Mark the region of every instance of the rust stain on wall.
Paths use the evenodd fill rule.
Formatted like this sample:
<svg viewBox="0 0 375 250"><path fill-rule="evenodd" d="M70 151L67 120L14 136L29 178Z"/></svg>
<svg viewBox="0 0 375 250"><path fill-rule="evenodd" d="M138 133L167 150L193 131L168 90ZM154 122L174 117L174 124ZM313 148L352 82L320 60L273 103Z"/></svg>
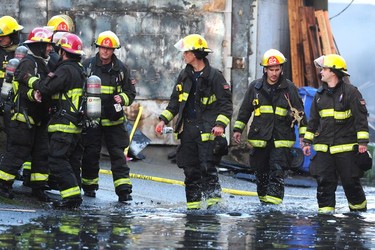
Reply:
<svg viewBox="0 0 375 250"><path fill-rule="evenodd" d="M225 10L226 2L226 0L213 0L212 2L205 4L203 8L206 11L215 12L220 12Z"/></svg>

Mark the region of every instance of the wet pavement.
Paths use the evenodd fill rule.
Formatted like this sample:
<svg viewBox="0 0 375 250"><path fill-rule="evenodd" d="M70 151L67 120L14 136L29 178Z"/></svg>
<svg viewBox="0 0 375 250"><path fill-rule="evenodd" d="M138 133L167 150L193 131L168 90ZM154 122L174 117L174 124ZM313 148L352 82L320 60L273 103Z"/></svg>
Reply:
<svg viewBox="0 0 375 250"><path fill-rule="evenodd" d="M182 171L169 161L166 156L170 148L148 146L144 151L146 159L129 163L131 168L133 188L133 201L129 204L118 203L111 176L108 172L108 159L103 156L100 180L100 187L95 198L84 197L83 205L77 210L52 210L51 205L37 202L30 197L30 190L17 181L14 185L15 200L0 199L0 249L191 249L195 248L200 249L375 249L375 187L365 187L368 203L368 213L350 213L341 187L338 188L336 213L332 215L317 215L316 187L287 187L283 204L279 206L261 206L255 194L256 189L254 183L225 174L220 175L223 191L223 203L214 208L197 211L186 211ZM52 191L51 196L57 195Z"/></svg>

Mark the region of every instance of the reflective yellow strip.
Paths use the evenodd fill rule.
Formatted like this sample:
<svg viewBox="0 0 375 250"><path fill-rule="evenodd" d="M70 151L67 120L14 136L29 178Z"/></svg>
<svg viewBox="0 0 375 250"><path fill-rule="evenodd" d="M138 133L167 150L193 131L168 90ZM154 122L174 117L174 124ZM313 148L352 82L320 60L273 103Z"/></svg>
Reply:
<svg viewBox="0 0 375 250"><path fill-rule="evenodd" d="M275 114L281 116L286 116L287 114L287 109L279 107L276 107Z"/></svg>
<svg viewBox="0 0 375 250"><path fill-rule="evenodd" d="M275 147L278 148L289 148L293 147L293 146L295 143L295 141L283 140L275 140L274 143Z"/></svg>
<svg viewBox="0 0 375 250"><path fill-rule="evenodd" d="M15 113L11 119L14 120L20 121L21 122L26 123L26 120L24 115L20 113ZM28 116L30 123L31 124L35 124L35 123L32 117Z"/></svg>
<svg viewBox="0 0 375 250"><path fill-rule="evenodd" d="M267 144L267 141L263 140L248 140L248 141L250 144L251 145L254 147L263 148L265 148Z"/></svg>
<svg viewBox="0 0 375 250"><path fill-rule="evenodd" d="M39 78L35 76L33 76L29 78L28 82L28 86L31 90L33 87L33 85L35 81L39 80Z"/></svg>
<svg viewBox="0 0 375 250"><path fill-rule="evenodd" d="M22 165L22 168L25 170L31 170L31 162L30 161L26 161L28 162L24 162Z"/></svg>
<svg viewBox="0 0 375 250"><path fill-rule="evenodd" d="M219 121L226 125L228 125L228 124L230 121L230 119L224 115L220 114L217 118L216 121Z"/></svg>
<svg viewBox="0 0 375 250"><path fill-rule="evenodd" d="M239 129L242 131L242 129L243 131L246 125L244 122L240 121L236 121L234 125L234 128Z"/></svg>
<svg viewBox="0 0 375 250"><path fill-rule="evenodd" d="M349 203L349 207L354 210L358 210L365 209L367 206L367 200L365 200L365 201L359 204L354 205L354 204Z"/></svg>
<svg viewBox="0 0 375 250"><path fill-rule="evenodd" d="M334 114L334 119L338 119L341 120L349 118L353 115L352 114L351 110L348 110L344 111L335 111Z"/></svg>
<svg viewBox="0 0 375 250"><path fill-rule="evenodd" d="M357 139L365 139L363 140L369 139L369 133L365 131L361 131L357 132Z"/></svg>
<svg viewBox="0 0 375 250"><path fill-rule="evenodd" d="M260 108L259 108L261 113L266 113L273 114L274 112L273 107L269 105L263 105L265 106L260 106Z"/></svg>
<svg viewBox="0 0 375 250"><path fill-rule="evenodd" d="M131 183L130 178L119 178L121 179L116 179L118 180L114 181L114 186L115 188L121 185L131 185Z"/></svg>
<svg viewBox="0 0 375 250"><path fill-rule="evenodd" d="M0 171L0 180L8 181L12 181L14 180L16 176L11 174L9 174L1 170Z"/></svg>
<svg viewBox="0 0 375 250"><path fill-rule="evenodd" d="M67 92L66 91L66 96L71 99L71 101L74 105L76 109L78 109L80 104L80 97L81 97L83 93L83 89L81 88L74 88L76 89L72 89ZM70 111L75 112L75 109L72 107L71 106ZM66 100L66 99L65 95L62 95L62 100Z"/></svg>
<svg viewBox="0 0 375 250"><path fill-rule="evenodd" d="M259 196L259 200L263 202L270 203L277 205L281 204L283 200L280 198L272 196L267 195L265 196Z"/></svg>
<svg viewBox="0 0 375 250"><path fill-rule="evenodd" d="M334 117L334 119L342 120L345 119L349 118L353 115L352 114L351 110L340 111L336 111L333 109L324 109L318 112L321 117Z"/></svg>
<svg viewBox="0 0 375 250"><path fill-rule="evenodd" d="M112 232L114 235L123 237L125 235L131 235L132 231L130 227L130 226L128 227L114 227L112 230Z"/></svg>
<svg viewBox="0 0 375 250"><path fill-rule="evenodd" d="M120 95L124 100L124 104L125 106L129 106L130 102L129 97L124 93L120 93Z"/></svg>
<svg viewBox="0 0 375 250"><path fill-rule="evenodd" d="M75 227L68 225L63 225L59 227L60 232L61 232L72 235L79 235L79 234L81 230L79 226Z"/></svg>
<svg viewBox="0 0 375 250"><path fill-rule="evenodd" d="M307 129L307 127L303 126L304 127L300 127L298 132L299 132L300 135L304 135L306 133Z"/></svg>
<svg viewBox="0 0 375 250"><path fill-rule="evenodd" d="M4 78L5 76L5 72L0 70L0 78Z"/></svg>
<svg viewBox="0 0 375 250"><path fill-rule="evenodd" d="M353 147L355 145L357 145L357 143L353 143L351 144L346 144L331 146L330 149L330 153L333 154L345 152L349 152L354 150Z"/></svg>
<svg viewBox="0 0 375 250"><path fill-rule="evenodd" d="M118 125L124 123L125 119L125 117L121 117L119 120L113 121L112 121L108 119L102 119L101 121L101 125L104 126L113 126Z"/></svg>
<svg viewBox="0 0 375 250"><path fill-rule="evenodd" d="M320 117L333 117L334 115L334 109L324 109L320 111L319 112Z"/></svg>
<svg viewBox="0 0 375 250"><path fill-rule="evenodd" d="M314 150L318 152L318 151L323 152L327 152L328 150L328 145L324 144L314 144L313 146ZM306 134L305 137L306 139Z"/></svg>
<svg viewBox="0 0 375 250"><path fill-rule="evenodd" d="M35 90L31 89L27 91L27 96L30 101L35 101L33 93L34 91Z"/></svg>
<svg viewBox="0 0 375 250"><path fill-rule="evenodd" d="M323 208L319 208L318 211L319 214L330 214L334 212L335 210L335 208L333 207L321 207Z"/></svg>
<svg viewBox="0 0 375 250"><path fill-rule="evenodd" d="M210 206L215 205L222 201L222 198L215 197L217 198L210 198L206 200L207 206Z"/></svg>
<svg viewBox="0 0 375 250"><path fill-rule="evenodd" d="M161 116L164 116L167 120L168 122L172 120L174 116L169 110L164 110L161 114Z"/></svg>
<svg viewBox="0 0 375 250"><path fill-rule="evenodd" d="M203 142L211 140L214 140L215 136L213 134L209 133L202 133L201 135L201 139Z"/></svg>
<svg viewBox="0 0 375 250"><path fill-rule="evenodd" d="M308 131L306 131L304 137L305 139L310 140L312 141L314 138L314 134Z"/></svg>
<svg viewBox="0 0 375 250"><path fill-rule="evenodd" d="M48 174L34 173L32 173L30 177L30 180L33 181L47 181L48 179L49 174L48 176Z"/></svg>
<svg viewBox="0 0 375 250"><path fill-rule="evenodd" d="M97 185L99 182L99 178L91 179L82 178L82 184L87 185Z"/></svg>
<svg viewBox="0 0 375 250"><path fill-rule="evenodd" d="M185 92L179 95L179 100L180 102L185 101L187 101L189 95L190 94Z"/></svg>
<svg viewBox="0 0 375 250"><path fill-rule="evenodd" d="M115 87L111 86L107 86L101 85L101 93L104 94L113 94L115 91Z"/></svg>
<svg viewBox="0 0 375 250"><path fill-rule="evenodd" d="M212 96L208 97L204 97L201 99L201 103L205 105L209 105L215 102L216 101L217 101L216 95L214 93Z"/></svg>
<svg viewBox="0 0 375 250"><path fill-rule="evenodd" d="M12 82L14 93L17 93L18 91L19 84L18 81L15 80Z"/></svg>
<svg viewBox="0 0 375 250"><path fill-rule="evenodd" d="M76 134L81 133L82 129L77 127L72 123L71 124L71 121L69 125L63 124L59 124L49 125L48 128L48 132L63 132L67 133Z"/></svg>
<svg viewBox="0 0 375 250"><path fill-rule="evenodd" d="M180 83L176 85L176 90L178 91L182 91L183 88L182 83Z"/></svg>
<svg viewBox="0 0 375 250"><path fill-rule="evenodd" d="M200 209L201 207L201 201L198 201L194 202L187 202L187 209Z"/></svg>
<svg viewBox="0 0 375 250"><path fill-rule="evenodd" d="M61 196L63 199L66 198L73 196L76 196L81 194L79 186L77 186L64 190L60 191Z"/></svg>

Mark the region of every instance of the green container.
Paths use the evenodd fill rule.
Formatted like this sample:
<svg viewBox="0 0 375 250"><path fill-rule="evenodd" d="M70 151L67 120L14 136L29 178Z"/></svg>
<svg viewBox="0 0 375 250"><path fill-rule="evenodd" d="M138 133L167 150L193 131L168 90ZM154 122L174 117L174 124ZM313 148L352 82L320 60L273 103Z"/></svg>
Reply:
<svg viewBox="0 0 375 250"><path fill-rule="evenodd" d="M368 146L368 150L370 153L372 157L373 161L373 165L371 169L365 172L364 176L366 183L368 183L370 185L375 185L375 143L369 143Z"/></svg>

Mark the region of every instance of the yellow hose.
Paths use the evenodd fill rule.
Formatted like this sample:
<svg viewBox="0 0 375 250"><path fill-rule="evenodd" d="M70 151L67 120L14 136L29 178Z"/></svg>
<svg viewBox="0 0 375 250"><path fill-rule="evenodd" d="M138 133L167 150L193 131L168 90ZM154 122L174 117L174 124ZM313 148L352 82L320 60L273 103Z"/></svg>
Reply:
<svg viewBox="0 0 375 250"><path fill-rule="evenodd" d="M179 185L183 186L185 185L183 181L173 180L174 179L169 179L158 177L144 175L140 174L136 174L130 173L130 178L147 180L159 182L163 182L163 183ZM222 192L234 195L249 196L257 196L257 192L246 191L240 190L236 190L232 189L222 188ZM100 169L100 173L105 174L111 175L113 173L109 170L106 170Z"/></svg>
<svg viewBox="0 0 375 250"><path fill-rule="evenodd" d="M137 116L132 128L132 130L129 136L129 145L126 149L125 147L124 153L126 157L128 154L129 148L131 144L132 140L133 137L139 122L143 111L143 108L140 104Z"/></svg>

